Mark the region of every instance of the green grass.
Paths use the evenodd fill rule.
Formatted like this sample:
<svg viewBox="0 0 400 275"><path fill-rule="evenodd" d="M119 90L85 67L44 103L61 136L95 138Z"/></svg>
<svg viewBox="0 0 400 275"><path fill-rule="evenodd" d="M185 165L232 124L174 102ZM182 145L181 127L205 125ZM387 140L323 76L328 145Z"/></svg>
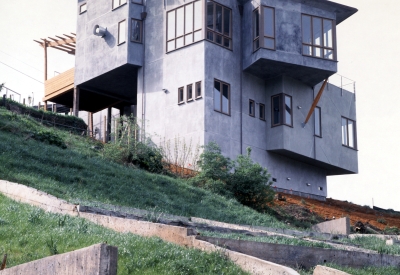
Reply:
<svg viewBox="0 0 400 275"><path fill-rule="evenodd" d="M396 267L366 267L359 269L347 267L340 266L335 264L328 264L324 265L335 269L340 270L352 275L399 275L400 273L400 269ZM311 275L313 274L313 270L297 270L300 274L301 275Z"/></svg>
<svg viewBox="0 0 400 275"><path fill-rule="evenodd" d="M331 245L321 242L312 242L303 240L296 238L290 238L282 236L250 236L239 233L224 233L205 231L199 230L200 234L206 236L220 238L251 241L258 242L262 242L274 244L279 244L299 246L314 247L330 249L334 249Z"/></svg>
<svg viewBox="0 0 400 275"><path fill-rule="evenodd" d="M232 274L247 274L222 255L218 253L206 253L199 250L183 248L176 245L164 242L157 238L146 238L128 233L117 233L79 218L48 213L28 205L18 203L0 195L0 255L8 253L7 268L23 263L43 258L52 255L64 253L99 243L107 242L108 245L118 246L118 274L124 275L129 274Z"/></svg>
<svg viewBox="0 0 400 275"><path fill-rule="evenodd" d="M137 169L110 162L102 158L101 150L95 149L100 144L84 137L69 134L68 132L45 127L25 116L12 114L0 107L0 179L16 182L38 189L73 203L83 202L85 204L98 202L109 204L152 210L156 209L160 212L188 217L193 216L232 223L266 226L280 228L289 227L270 215L259 213L247 207L243 206L235 200L230 200L202 189L191 186L184 180L153 174ZM53 135L59 136L68 147L65 149L34 140L31 134L39 131L51 131Z"/></svg>
<svg viewBox="0 0 400 275"><path fill-rule="evenodd" d="M371 250L376 251L381 254L400 255L400 246L398 245L386 245L386 240L383 240L379 238L371 236L367 237L357 237L353 239L341 239L340 242L358 245L362 248Z"/></svg>

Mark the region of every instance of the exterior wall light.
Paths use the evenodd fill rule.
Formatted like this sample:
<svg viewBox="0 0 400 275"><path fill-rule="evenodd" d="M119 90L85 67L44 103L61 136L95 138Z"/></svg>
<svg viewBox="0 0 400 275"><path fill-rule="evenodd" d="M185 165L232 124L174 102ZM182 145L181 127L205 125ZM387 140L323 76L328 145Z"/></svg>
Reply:
<svg viewBox="0 0 400 275"><path fill-rule="evenodd" d="M289 177L286 179L289 181L292 179Z"/></svg>
<svg viewBox="0 0 400 275"><path fill-rule="evenodd" d="M307 186L311 186L311 184L310 183L306 183Z"/></svg>
<svg viewBox="0 0 400 275"><path fill-rule="evenodd" d="M166 95L169 91L166 89L162 89L162 92L163 90Z"/></svg>
<svg viewBox="0 0 400 275"><path fill-rule="evenodd" d="M98 25L95 25L93 32L94 35L102 37L102 38L106 36L107 28L102 27Z"/></svg>

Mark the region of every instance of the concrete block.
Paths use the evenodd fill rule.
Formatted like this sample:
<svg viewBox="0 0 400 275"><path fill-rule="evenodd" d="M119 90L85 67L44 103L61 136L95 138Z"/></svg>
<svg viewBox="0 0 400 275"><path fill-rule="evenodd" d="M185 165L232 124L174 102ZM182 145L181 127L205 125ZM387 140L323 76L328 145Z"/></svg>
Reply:
<svg viewBox="0 0 400 275"><path fill-rule="evenodd" d="M338 270L329 267L317 265L315 269L314 270L313 275L351 275L351 274Z"/></svg>
<svg viewBox="0 0 400 275"><path fill-rule="evenodd" d="M390 240L386 240L386 245L400 245L400 241L396 239L388 239Z"/></svg>
<svg viewBox="0 0 400 275"><path fill-rule="evenodd" d="M17 275L24 274L47 275L76 275L81 274L112 275L116 275L117 273L118 248L104 244L97 244L92 246L74 251L41 259L16 266L0 271L0 275Z"/></svg>
<svg viewBox="0 0 400 275"><path fill-rule="evenodd" d="M323 222L312 226L312 230L318 232L334 234L350 235L350 221L348 217L345 217L340 219Z"/></svg>

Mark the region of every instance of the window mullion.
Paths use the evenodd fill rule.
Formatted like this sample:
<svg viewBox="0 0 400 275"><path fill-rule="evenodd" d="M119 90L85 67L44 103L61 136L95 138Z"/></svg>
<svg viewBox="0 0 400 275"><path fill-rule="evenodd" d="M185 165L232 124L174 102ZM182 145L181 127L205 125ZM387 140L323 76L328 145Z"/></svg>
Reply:
<svg viewBox="0 0 400 275"><path fill-rule="evenodd" d="M259 29L260 27L259 31L260 47L264 48L264 17L264 10L263 6L260 6L259 8L260 10Z"/></svg>

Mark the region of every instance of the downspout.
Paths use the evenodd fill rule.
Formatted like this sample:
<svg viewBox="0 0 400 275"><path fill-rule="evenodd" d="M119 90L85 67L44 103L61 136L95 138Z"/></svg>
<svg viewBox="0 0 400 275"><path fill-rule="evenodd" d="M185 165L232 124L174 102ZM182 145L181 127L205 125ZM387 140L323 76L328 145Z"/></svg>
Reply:
<svg viewBox="0 0 400 275"><path fill-rule="evenodd" d="M314 132L313 136L314 140L314 159L316 159L316 142L315 129L316 125L315 124L315 118L314 121ZM312 89L313 93L313 97L312 100L314 100L315 96L315 86L313 86ZM315 117L315 113L314 111L314 115Z"/></svg>
<svg viewBox="0 0 400 275"><path fill-rule="evenodd" d="M243 121L242 104L243 106L242 98L243 78L243 29L242 31L243 23L243 11L244 7L240 2L238 6L241 19L240 22L240 88L240 105L239 103L240 109L240 154L243 155Z"/></svg>
<svg viewBox="0 0 400 275"><path fill-rule="evenodd" d="M142 139L145 139L145 61L146 47L145 24L145 20L147 16L146 7L147 1L145 0L144 3L143 10L141 14L142 24L142 36L143 48L142 67L142 71L143 69L142 76L142 125Z"/></svg>

